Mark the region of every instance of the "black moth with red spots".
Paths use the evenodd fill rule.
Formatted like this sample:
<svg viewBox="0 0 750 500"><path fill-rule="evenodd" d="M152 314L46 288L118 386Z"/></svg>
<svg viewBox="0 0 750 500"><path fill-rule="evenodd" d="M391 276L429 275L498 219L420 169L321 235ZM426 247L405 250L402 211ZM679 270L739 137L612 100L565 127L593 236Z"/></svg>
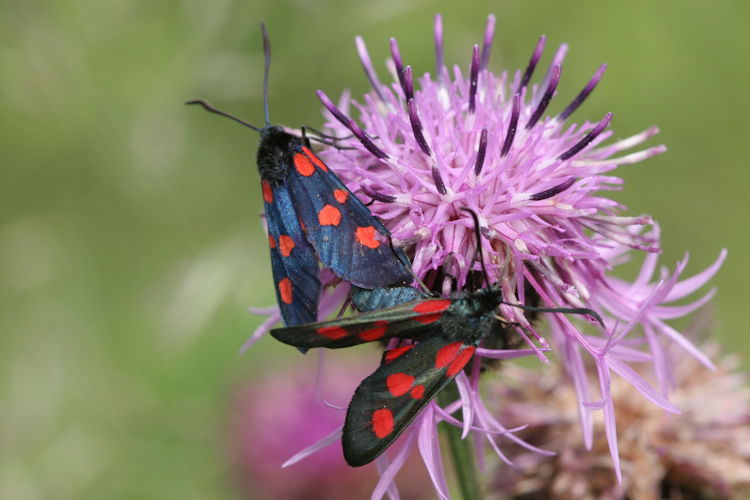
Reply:
<svg viewBox="0 0 750 500"><path fill-rule="evenodd" d="M304 349L315 347L340 348L377 340L392 338L408 339L416 342L385 351L379 367L358 386L348 408L342 438L344 456L350 466L359 466L369 463L386 450L436 394L452 380L468 363L483 338L493 334L502 334L507 322L498 316L496 311L502 300L502 294L495 285L469 293L458 293L450 298L426 298L389 308L372 311L336 320L271 330L273 337L285 343Z"/></svg>
<svg viewBox="0 0 750 500"><path fill-rule="evenodd" d="M266 107L266 125L260 128L219 110L202 100L191 101L187 104L199 104L209 111L232 119L260 133L261 139L257 155L257 162L265 208L275 292L284 324L295 325L317 321L321 288L319 263L353 285L369 289L409 284L413 280L407 259L401 250L392 248L388 230L369 210L314 153L307 138L290 134L281 127L269 125L267 106L267 92L263 91ZM261 24L266 60L265 82L267 87L270 47L265 27Z"/></svg>
<svg viewBox="0 0 750 500"><path fill-rule="evenodd" d="M294 136L285 132L279 127L267 127L261 130L261 142L258 153L258 166L261 178L271 250L272 266L278 301L285 325L296 325L316 321L320 289L318 262L346 281L360 287L371 288L410 283L413 279L407 267L408 261L402 251L391 247L387 229L370 212L367 208L313 152L307 139Z"/></svg>

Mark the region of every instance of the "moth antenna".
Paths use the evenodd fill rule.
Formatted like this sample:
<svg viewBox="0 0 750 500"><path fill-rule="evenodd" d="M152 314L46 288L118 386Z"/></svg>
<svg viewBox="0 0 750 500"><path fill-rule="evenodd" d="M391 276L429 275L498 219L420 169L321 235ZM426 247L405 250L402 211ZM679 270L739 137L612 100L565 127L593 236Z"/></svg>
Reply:
<svg viewBox="0 0 750 500"><path fill-rule="evenodd" d="M230 119L236 122L257 132L261 132L259 128L235 116L223 111L216 108L204 99L196 99L185 102L186 105L199 105L208 111Z"/></svg>
<svg viewBox="0 0 750 500"><path fill-rule="evenodd" d="M333 141L338 141L343 140L350 139L354 137L353 133L343 137L337 137L333 135L325 133L314 128L310 126L305 126L306 129L311 131L319 137L332 140Z"/></svg>
<svg viewBox="0 0 750 500"><path fill-rule="evenodd" d="M351 147L340 147L335 140L327 140L327 139L310 135L308 139L315 142L336 148L338 150L353 150L357 148ZM308 130L312 130L309 128L308 126Z"/></svg>
<svg viewBox="0 0 750 500"><path fill-rule="evenodd" d="M307 130L311 130L316 133L318 132L314 129L306 126L301 126L301 134L302 138L306 141L313 141L329 146L336 147L335 141L330 141L325 139L314 136L307 136ZM353 148L337 148L340 149L355 149Z"/></svg>
<svg viewBox="0 0 750 500"><path fill-rule="evenodd" d="M525 311L536 312L546 312L570 314L587 315L592 317L604 328L606 328L600 315L592 309L586 308L558 308L536 307L510 303L503 300L501 303L508 306L521 308Z"/></svg>
<svg viewBox="0 0 750 500"><path fill-rule="evenodd" d="M512 253L508 244L503 241L503 245L506 247L506 254L504 262L499 276L498 283L502 283L505 274L509 266L510 260Z"/></svg>
<svg viewBox="0 0 750 500"><path fill-rule="evenodd" d="M491 286L488 275L485 265L483 256L483 252L481 244L481 240L480 227L478 216L474 211L468 208L461 208L461 210L465 211L471 214L472 218L474 222L474 229L476 237L477 249L479 256L479 261L482 269L485 282L488 288Z"/></svg>
<svg viewBox="0 0 750 500"><path fill-rule="evenodd" d="M270 126L270 121L268 101L268 88L271 54L270 43L265 24L261 21L261 26L263 41L263 46L265 59L264 72L264 88L263 92L264 100L264 104L265 122L266 126Z"/></svg>

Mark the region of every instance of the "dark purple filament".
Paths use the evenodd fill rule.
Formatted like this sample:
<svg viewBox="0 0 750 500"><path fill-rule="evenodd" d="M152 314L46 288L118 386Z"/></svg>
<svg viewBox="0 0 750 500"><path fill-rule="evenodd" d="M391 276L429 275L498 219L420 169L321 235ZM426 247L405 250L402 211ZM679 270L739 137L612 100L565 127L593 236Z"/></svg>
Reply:
<svg viewBox="0 0 750 500"><path fill-rule="evenodd" d="M560 114L557 118L561 121L564 121L582 104L595 88L602 77L607 67L607 63L601 65L587 84L566 108Z"/></svg>
<svg viewBox="0 0 750 500"><path fill-rule="evenodd" d="M388 155L374 144L365 133L356 123L353 119L349 119L347 126L357 138L358 138L365 148L375 156L381 159L387 159Z"/></svg>
<svg viewBox="0 0 750 500"><path fill-rule="evenodd" d="M546 40L546 36L542 35L534 51L527 67L523 76L519 90L527 86L539 61L543 52Z"/></svg>
<svg viewBox="0 0 750 500"><path fill-rule="evenodd" d="M488 133L487 128L483 128L481 132L474 171L477 176L480 174L483 167L487 147L488 137Z"/></svg>
<svg viewBox="0 0 750 500"><path fill-rule="evenodd" d="M418 115L415 100L410 98L407 104L408 106L409 116L414 136L417 143L420 148L425 155L429 156L431 153L430 149L424 137L422 129L422 125Z"/></svg>
<svg viewBox="0 0 750 500"><path fill-rule="evenodd" d="M575 181L577 177L571 177L565 181L553 187L534 194L530 196L530 201L537 201L546 199L554 196L564 191L570 187Z"/></svg>
<svg viewBox="0 0 750 500"><path fill-rule="evenodd" d="M470 81L469 104L469 111L473 113L475 110L475 105L478 81L478 77L480 62L479 46L475 44L473 48L473 52L470 73Z"/></svg>
<svg viewBox="0 0 750 500"><path fill-rule="evenodd" d="M344 115L333 103L328 97L322 90L318 90L317 94L326 109L341 123L348 128L349 118Z"/></svg>
<svg viewBox="0 0 750 500"><path fill-rule="evenodd" d="M335 118L345 126L349 128L366 149L378 158L386 160L389 156L374 144L360 127L356 123L354 120L347 117L337 108L323 91L318 90L317 95L326 108L332 113Z"/></svg>
<svg viewBox="0 0 750 500"><path fill-rule="evenodd" d="M612 117L612 113L610 112L584 137L576 144L558 157L559 160L564 161L570 158L578 153L590 143L599 135L601 134L608 125Z"/></svg>
<svg viewBox="0 0 750 500"><path fill-rule="evenodd" d="M402 89L405 89L404 70L400 53L397 42L395 38L391 38L390 41L391 52L397 75Z"/></svg>
<svg viewBox="0 0 750 500"><path fill-rule="evenodd" d="M385 203L392 203L397 199L393 196L383 194L373 190L365 185L360 185L361 189L366 195L375 200Z"/></svg>
<svg viewBox="0 0 750 500"><path fill-rule="evenodd" d="M432 166L432 174L436 187L438 191L441 195L445 195L447 192L445 185L436 166Z"/></svg>
<svg viewBox="0 0 750 500"><path fill-rule="evenodd" d="M526 129L531 129L539 120L548 106L553 96L559 81L561 73L561 67L557 65L553 68L550 81L544 94L538 105L526 125Z"/></svg>
<svg viewBox="0 0 750 500"><path fill-rule="evenodd" d="M410 66L406 66L404 70L404 83L403 88L407 101L414 98L414 89L413 84L412 71Z"/></svg>
<svg viewBox="0 0 750 500"><path fill-rule="evenodd" d="M507 155L512 145L517 127L521 104L521 98L520 93L516 93L513 98L513 104L510 122L503 146L501 152L501 157Z"/></svg>

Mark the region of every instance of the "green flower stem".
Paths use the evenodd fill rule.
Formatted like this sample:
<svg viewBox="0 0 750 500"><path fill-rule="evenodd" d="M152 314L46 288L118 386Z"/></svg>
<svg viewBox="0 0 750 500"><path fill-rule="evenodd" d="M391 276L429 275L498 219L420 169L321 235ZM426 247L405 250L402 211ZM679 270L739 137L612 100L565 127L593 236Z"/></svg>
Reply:
<svg viewBox="0 0 750 500"><path fill-rule="evenodd" d="M440 423L441 430L447 438L454 463L460 490L463 500L478 500L481 498L473 447L470 439L461 439L461 428L445 423ZM443 406L449 404L458 399L459 395L456 385L452 382L439 393L438 398L439 403Z"/></svg>

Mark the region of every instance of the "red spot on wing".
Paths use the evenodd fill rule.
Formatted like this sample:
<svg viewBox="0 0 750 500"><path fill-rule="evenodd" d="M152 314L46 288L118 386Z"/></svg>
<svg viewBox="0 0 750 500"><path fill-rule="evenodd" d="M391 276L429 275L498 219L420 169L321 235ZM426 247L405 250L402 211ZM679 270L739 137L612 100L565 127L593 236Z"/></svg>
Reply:
<svg viewBox="0 0 750 500"><path fill-rule="evenodd" d="M317 332L322 335L332 340L336 340L346 336L348 332L343 327L337 326L330 326L326 327L318 328Z"/></svg>
<svg viewBox="0 0 750 500"><path fill-rule="evenodd" d="M327 225L338 226L341 220L341 212L335 207L329 204L327 204L319 211L318 216L319 221L321 225Z"/></svg>
<svg viewBox="0 0 750 500"><path fill-rule="evenodd" d="M272 235L269 235L269 245L271 249L272 249L276 248L276 244Z"/></svg>
<svg viewBox="0 0 750 500"><path fill-rule="evenodd" d="M372 418L372 425L376 436L381 439L389 435L393 430L394 424L392 412L387 408L383 408L374 411Z"/></svg>
<svg viewBox="0 0 750 500"><path fill-rule="evenodd" d="M311 176L314 173L315 169L313 165L309 159L304 155L300 153L296 153L293 159L296 170L298 171L300 175L307 177Z"/></svg>
<svg viewBox="0 0 750 500"><path fill-rule="evenodd" d="M283 257L288 257L295 246L295 244L291 237L287 235L281 235L279 238L279 248L281 253Z"/></svg>
<svg viewBox="0 0 750 500"><path fill-rule="evenodd" d="M386 383L390 393L396 397L406 394L411 388L415 378L404 373L396 373L388 376L386 380Z"/></svg>
<svg viewBox="0 0 750 500"><path fill-rule="evenodd" d="M284 277L278 284L278 288L279 292L282 302L288 304L292 304L292 285L291 281L288 277Z"/></svg>
<svg viewBox="0 0 750 500"><path fill-rule="evenodd" d="M432 314L424 315L414 318L417 321L424 324L429 324L434 322L440 319L443 315L443 313L435 313L437 314Z"/></svg>
<svg viewBox="0 0 750 500"><path fill-rule="evenodd" d="M337 189L335 190L334 191L334 197L340 204L344 204L348 198L349 194L347 191L341 189Z"/></svg>
<svg viewBox="0 0 750 500"><path fill-rule="evenodd" d="M328 170L327 166L307 147L303 146L302 148L304 152L311 161L322 170L327 172Z"/></svg>
<svg viewBox="0 0 750 500"><path fill-rule="evenodd" d="M414 347L413 343L412 345L409 345L395 348L385 351L385 356L384 358L386 363L391 361L397 358L403 354L410 349Z"/></svg>
<svg viewBox="0 0 750 500"><path fill-rule="evenodd" d="M420 399L423 397L425 388L423 387L425 386L420 384L411 389L410 396L414 399Z"/></svg>
<svg viewBox="0 0 750 500"><path fill-rule="evenodd" d="M383 336L387 328L388 321L384 320L379 320L374 323L375 327L362 331L359 335L360 338L365 341L373 341L378 339Z"/></svg>
<svg viewBox="0 0 750 500"><path fill-rule="evenodd" d="M300 225L301 228L303 232L306 232L306 227L301 217L298 217L298 218Z"/></svg>
<svg viewBox="0 0 750 500"><path fill-rule="evenodd" d="M417 304L413 307L413 311L419 314L435 313L444 311L451 305L452 301L449 299L436 299L432 300L426 300L421 302Z"/></svg>
<svg viewBox="0 0 750 500"><path fill-rule="evenodd" d="M269 204L273 202L273 193L270 184L267 179L266 181L265 178L262 182L262 187L263 197L265 201Z"/></svg>
<svg viewBox="0 0 750 500"><path fill-rule="evenodd" d="M450 364L447 371L447 376L451 377L456 375L461 371L471 358L474 352L475 348L474 346L469 346L461 351L456 357Z"/></svg>
<svg viewBox="0 0 750 500"><path fill-rule="evenodd" d="M442 317L445 310L451 305L452 301L449 299L438 299L436 300L428 300L420 302L413 307L414 312L420 315L420 316L413 318L417 321L424 324L429 324L438 320Z"/></svg>
<svg viewBox="0 0 750 500"><path fill-rule="evenodd" d="M371 249L379 248L381 242L376 239L376 229L372 226L368 226L366 227L358 227L355 232L355 236L358 243Z"/></svg>
<svg viewBox="0 0 750 500"><path fill-rule="evenodd" d="M440 348L438 351L435 362L435 366L438 370L443 368L453 361L463 345L462 343L457 341L446 345Z"/></svg>

